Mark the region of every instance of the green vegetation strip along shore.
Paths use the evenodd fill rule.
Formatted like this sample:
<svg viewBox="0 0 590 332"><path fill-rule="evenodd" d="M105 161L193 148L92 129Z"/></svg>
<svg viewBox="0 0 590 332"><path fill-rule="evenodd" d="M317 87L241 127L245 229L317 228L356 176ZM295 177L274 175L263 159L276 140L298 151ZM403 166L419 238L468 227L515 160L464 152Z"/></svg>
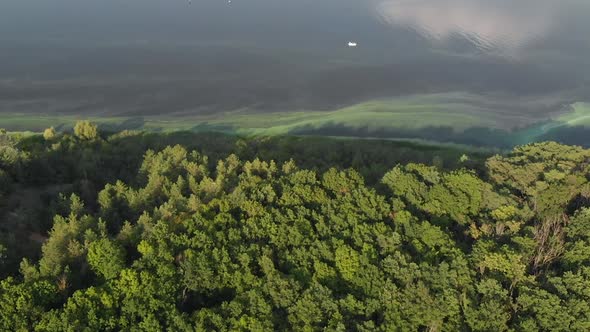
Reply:
<svg viewBox="0 0 590 332"><path fill-rule="evenodd" d="M105 125L114 126L127 125L131 129L190 130L195 128L224 128L247 134L286 134L298 128L307 126L317 128L330 124L338 124L356 127L367 127L371 130L393 128L418 129L428 127L448 127L458 131L476 127L503 129L507 130L532 124L531 118L539 120L539 116L531 117L530 112L522 110L510 110L509 105L495 104L481 97L459 93L441 94L419 95L389 99L369 101L330 111L315 111L311 110L264 112L248 109L241 109L228 112L218 112L214 114L189 116L180 114L173 114L166 116L125 117L121 116L85 116L84 118ZM40 130L49 126L59 126L70 127L81 117L68 115L18 114L3 113L0 117L1 126L12 130ZM572 121L587 110L587 104L578 103L573 105L575 112L556 119L558 121Z"/></svg>
<svg viewBox="0 0 590 332"><path fill-rule="evenodd" d="M522 112L498 112L472 96L459 94L442 94L400 98L393 100L382 100L367 102L333 111L302 111L261 113L246 109L200 116L184 116L180 115L136 117L113 117L97 116L88 118L105 130L118 131L127 129L166 132L185 130L200 132L220 132L242 135L266 136L271 135L305 135L355 137L389 139L418 139L434 142L451 142L469 145L505 148L549 138L570 137L565 141L580 144L587 144L585 139L590 133L568 134L569 127L584 130L590 123L590 106L586 103L575 103L565 112L550 119L533 124L528 116ZM51 125L62 131L70 129L79 117L69 115L1 114L0 125L12 131L39 131ZM521 128L506 128L508 124L514 126L526 126Z"/></svg>

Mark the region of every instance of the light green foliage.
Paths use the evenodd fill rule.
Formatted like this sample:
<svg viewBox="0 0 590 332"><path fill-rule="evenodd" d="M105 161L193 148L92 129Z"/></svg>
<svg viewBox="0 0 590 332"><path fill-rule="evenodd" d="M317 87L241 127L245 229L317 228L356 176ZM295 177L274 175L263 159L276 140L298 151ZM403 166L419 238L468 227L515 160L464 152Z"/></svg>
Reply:
<svg viewBox="0 0 590 332"><path fill-rule="evenodd" d="M508 281L511 289L518 283L533 278L528 276L526 270L527 267L522 256L517 254L508 252L509 253L492 253L485 255L484 259L479 264L480 273L485 274L488 269L491 273L496 272L503 276Z"/></svg>
<svg viewBox="0 0 590 332"><path fill-rule="evenodd" d="M19 159L19 151L15 146L15 142L13 137L4 130L0 128L0 168L8 169L12 167L16 164Z"/></svg>
<svg viewBox="0 0 590 332"><path fill-rule="evenodd" d="M43 133L43 138L47 141L53 140L56 137L57 133L54 127L50 127L46 129L45 129Z"/></svg>
<svg viewBox="0 0 590 332"><path fill-rule="evenodd" d="M398 166L384 176L383 183L389 187L393 192L394 195L400 197L404 197L410 204L419 205L423 203L428 191L428 185L420 180L416 175L405 171L403 167ZM430 179L431 182L433 180L438 181L438 175L434 179ZM436 171L432 171L433 175L437 174ZM410 165L407 166L409 169Z"/></svg>
<svg viewBox="0 0 590 332"><path fill-rule="evenodd" d="M81 121L77 121L75 125L74 128L74 133L79 139L86 140L93 140L97 138L98 136L98 130L97 126L89 121L85 120Z"/></svg>
<svg viewBox="0 0 590 332"><path fill-rule="evenodd" d="M353 280L356 274L360 268L360 261L358 253L353 249L345 245L338 247L335 252L335 263L338 270L342 276L344 280L350 281Z"/></svg>
<svg viewBox="0 0 590 332"><path fill-rule="evenodd" d="M71 195L70 212L67 217L55 216L54 223L48 241L43 244L42 251L43 255L39 263L40 273L44 276L48 276L56 278L66 278L70 266L82 264L86 251L84 244L84 240L87 235L87 231L95 225L95 221L92 217L82 214L83 205L77 196Z"/></svg>
<svg viewBox="0 0 590 332"><path fill-rule="evenodd" d="M582 148L573 146L565 146L552 142L527 145L517 148L507 156L496 156L488 160L487 165L491 177L495 182L514 190L517 194L529 196L537 199L537 209L544 214L555 214L576 195L587 190L587 179L582 175L587 169L590 158L590 152Z"/></svg>
<svg viewBox="0 0 590 332"><path fill-rule="evenodd" d="M88 248L88 253L87 260L93 270L100 275L107 279L112 279L118 276L119 272L123 269L125 260L123 248L114 241L107 239L101 239L91 243Z"/></svg>
<svg viewBox="0 0 590 332"><path fill-rule="evenodd" d="M477 216L483 207L484 192L492 190L490 186L482 181L470 172L464 170L441 174L434 168L421 165L410 164L403 167L399 166L384 176L383 183L391 189L394 195L411 205L431 215L439 217L448 217L461 224L468 224L473 217Z"/></svg>
<svg viewBox="0 0 590 332"><path fill-rule="evenodd" d="M484 187L484 183L472 174L465 172L455 172L444 176L442 181L431 187L425 207L425 210L435 215L448 215L461 224L465 224L470 221L470 217L475 216L480 212L482 205Z"/></svg>
<svg viewBox="0 0 590 332"><path fill-rule="evenodd" d="M34 327L36 331L117 331L117 315L115 309L117 303L115 298L107 291L91 287L82 291L76 291L66 302L62 310L54 310L45 315L40 323Z"/></svg>
<svg viewBox="0 0 590 332"><path fill-rule="evenodd" d="M532 258L535 270L558 259L564 253L564 228L568 219L567 213L572 213L571 208L578 208L590 195L590 186L587 176L590 158L590 152L582 148L573 146L565 146L552 142L527 145L517 148L507 156L497 156L489 159L487 163L491 178L498 184L511 190L517 197L526 200L529 208L535 213L538 220L534 229L536 248Z"/></svg>

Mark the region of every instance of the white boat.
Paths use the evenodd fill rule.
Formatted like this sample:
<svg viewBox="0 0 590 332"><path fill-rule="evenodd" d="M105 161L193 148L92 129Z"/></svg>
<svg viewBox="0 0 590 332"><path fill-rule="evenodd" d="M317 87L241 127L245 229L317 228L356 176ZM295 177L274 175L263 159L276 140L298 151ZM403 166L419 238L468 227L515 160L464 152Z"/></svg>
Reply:
<svg viewBox="0 0 590 332"><path fill-rule="evenodd" d="M351 47L357 47L357 43L355 42L348 42L348 46Z"/></svg>

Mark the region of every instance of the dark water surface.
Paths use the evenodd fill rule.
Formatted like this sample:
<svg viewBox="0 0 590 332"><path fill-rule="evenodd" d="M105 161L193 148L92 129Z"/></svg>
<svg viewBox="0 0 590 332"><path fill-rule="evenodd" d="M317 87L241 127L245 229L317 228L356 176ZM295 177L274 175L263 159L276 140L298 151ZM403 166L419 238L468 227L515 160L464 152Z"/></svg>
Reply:
<svg viewBox="0 0 590 332"><path fill-rule="evenodd" d="M590 0L231 0L1 0L0 8L0 112L28 112L124 115L201 114L247 108L262 111L329 110L377 98L393 98L407 95L459 92L514 101L514 112L522 112L535 122L573 102L590 100ZM357 47L347 47L350 41L358 43Z"/></svg>

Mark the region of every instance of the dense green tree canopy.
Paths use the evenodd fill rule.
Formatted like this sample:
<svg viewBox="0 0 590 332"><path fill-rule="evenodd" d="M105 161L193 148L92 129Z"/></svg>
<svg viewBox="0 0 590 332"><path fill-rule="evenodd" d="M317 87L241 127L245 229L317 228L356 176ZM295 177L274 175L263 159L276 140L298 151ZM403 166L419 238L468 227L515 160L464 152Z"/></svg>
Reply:
<svg viewBox="0 0 590 332"><path fill-rule="evenodd" d="M326 156L295 152L287 159L282 151L297 150L295 141L275 150L257 140L237 140L230 144L224 136L199 136L215 157L178 139L162 144L141 133L99 134L91 123L78 125L74 136L64 132L46 141L42 136L14 137L5 133L0 149L7 148L0 161L0 180L11 184L0 198L0 265L6 268L0 286L0 330L15 331L317 331L589 331L590 327L590 204L588 198L589 150L544 142L518 148L510 153L489 158L484 166L475 155L465 159L462 151L450 152L457 165L450 170L420 163L420 158L393 161L385 156L372 168L359 161L358 167ZM453 165L440 150L424 159L437 158ZM380 181L367 181L380 170ZM416 146L415 154L427 153ZM303 155L314 158L294 160Z"/></svg>

